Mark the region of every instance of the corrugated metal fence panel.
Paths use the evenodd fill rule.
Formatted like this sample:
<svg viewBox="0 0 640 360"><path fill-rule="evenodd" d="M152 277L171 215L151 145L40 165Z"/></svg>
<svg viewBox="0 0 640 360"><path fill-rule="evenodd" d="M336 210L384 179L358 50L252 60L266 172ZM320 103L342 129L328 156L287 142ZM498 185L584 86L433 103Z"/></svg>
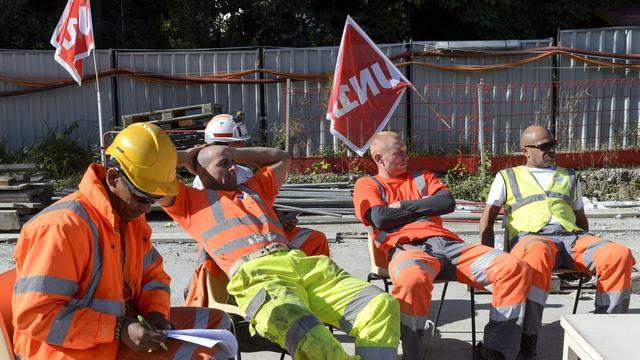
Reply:
<svg viewBox="0 0 640 360"><path fill-rule="evenodd" d="M494 154L511 153L522 129L533 122L547 125L551 117L551 87L542 88L528 85L538 82L550 82L552 78L552 61L550 57L537 62L505 70L481 73L443 71L412 65L412 81L431 105L430 109L418 96L413 95L412 132L413 142L424 151L442 153L467 153L475 151L468 146L477 143L477 104L476 100L478 84L483 81L485 143L488 150ZM444 42L413 42L413 50L418 51L432 50L437 48L466 50L471 51L476 50L498 49L497 44L503 44L503 49L517 50L550 46L554 44L552 38L529 40ZM420 57L413 60L447 66L490 65L504 64L522 59L531 55L522 56L480 57ZM438 119L442 117L446 119L452 129L451 131Z"/></svg>
<svg viewBox="0 0 640 360"><path fill-rule="evenodd" d="M215 103L222 106L222 111L232 113L242 109L245 113L249 131L253 138L257 140L259 133L259 119L258 86L253 84L191 84L147 82L123 76L119 80L118 93L121 115L146 112L182 106L206 103ZM199 50L197 51L172 51L118 52L118 66L123 69L167 75L188 76L210 75L255 69L258 54L257 50L225 50L221 51ZM256 78L248 76L244 79Z"/></svg>
<svg viewBox="0 0 640 360"><path fill-rule="evenodd" d="M40 93L0 98L0 138L6 139L8 148L13 150L33 143L34 140L43 137L52 131L61 131L77 121L79 128L70 135L79 145L86 146L99 143L98 113L95 86L92 81L79 86L75 85ZM9 50L11 51L0 51L0 71L3 75L20 77L27 76L50 78L54 77L70 79L70 75L55 61L53 51ZM113 113L111 104L112 84L111 79L102 79L100 84L103 118L105 130L109 130ZM99 71L111 68L111 50L98 50L97 64ZM84 60L83 75L94 74L93 58L89 57ZM0 92L27 88L0 81Z"/></svg>
<svg viewBox="0 0 640 360"><path fill-rule="evenodd" d="M572 149L589 150L623 148L640 145L638 136L640 117L640 88L638 81L640 77L640 70L598 67L561 56L559 63L559 77L560 81L559 106L561 113L558 120L558 128L568 140L565 146ZM620 54L640 54L640 27L617 27L611 28L565 30L559 31L559 42L561 46ZM617 63L639 63L636 61L615 59ZM597 60L612 61L607 58L594 58Z"/></svg>

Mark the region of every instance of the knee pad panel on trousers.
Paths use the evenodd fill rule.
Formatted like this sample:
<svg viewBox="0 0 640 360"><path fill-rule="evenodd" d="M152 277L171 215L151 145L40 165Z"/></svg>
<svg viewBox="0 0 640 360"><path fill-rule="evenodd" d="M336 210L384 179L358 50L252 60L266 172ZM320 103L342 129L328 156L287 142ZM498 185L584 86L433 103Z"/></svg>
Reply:
<svg viewBox="0 0 640 360"><path fill-rule="evenodd" d="M400 282L409 286L414 284L421 285L427 283L431 284L439 272L441 266L439 261L434 257L418 250L406 250L408 251L399 250L394 255L389 264L389 274L393 283Z"/></svg>
<svg viewBox="0 0 640 360"><path fill-rule="evenodd" d="M599 289L602 282L610 282L606 287L606 291L624 290L630 288L630 276L635 260L629 248L621 244L611 242L604 245L596 251L591 257L594 269L598 276Z"/></svg>
<svg viewBox="0 0 640 360"><path fill-rule="evenodd" d="M492 285L493 299L492 304L497 307L508 305L524 304L531 285L532 277L532 271L529 265L524 261L510 254L503 254L494 259L490 265L485 270L488 279Z"/></svg>

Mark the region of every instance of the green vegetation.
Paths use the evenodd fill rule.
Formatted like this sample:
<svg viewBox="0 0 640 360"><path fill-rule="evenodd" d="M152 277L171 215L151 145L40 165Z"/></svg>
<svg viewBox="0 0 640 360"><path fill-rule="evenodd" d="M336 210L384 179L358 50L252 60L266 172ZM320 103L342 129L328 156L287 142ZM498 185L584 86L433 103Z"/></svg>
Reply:
<svg viewBox="0 0 640 360"><path fill-rule="evenodd" d="M28 146L16 151L7 151L6 140L0 138L0 163L36 163L49 178L55 181L57 189L75 187L89 164L99 160L99 153L97 149L84 149L71 140L70 136L77 128L79 124L75 123L60 132L52 132ZM584 196L601 200L640 200L640 169L630 168L597 168L577 171L581 178ZM442 182L450 188L456 198L472 201L485 201L495 174L490 173L491 163L488 161L480 165L480 171L473 173L459 165L440 176ZM365 174L358 170L358 159L354 159L348 173L333 173L331 164L324 160L316 161L302 173L289 173L287 183L353 182ZM187 184L193 182L193 176L185 171L179 171L178 178Z"/></svg>
<svg viewBox="0 0 640 360"><path fill-rule="evenodd" d="M92 152L77 145L69 136L78 126L77 121L65 129L61 132L51 132L43 138L37 140L32 144L13 152L6 150L5 141L0 141L0 163L36 163L42 171L51 179L56 180L56 187L61 188L75 186L90 163L98 158L98 152Z"/></svg>
<svg viewBox="0 0 640 360"><path fill-rule="evenodd" d="M451 190L456 199L462 199L480 202L485 201L489 192L494 176L490 173L491 165L490 161L487 161L483 164L479 164L480 170L484 170L484 174L480 171L474 173L470 172L462 166L460 164L450 170L441 178L443 183L447 185Z"/></svg>
<svg viewBox="0 0 640 360"><path fill-rule="evenodd" d="M331 164L323 160L321 160L313 163L309 168L305 169L304 174L311 175L330 172L332 168Z"/></svg>
<svg viewBox="0 0 640 360"><path fill-rule="evenodd" d="M196 0L92 0L91 5L96 44L100 48L138 48L143 49L184 48L208 48L254 46L334 46L339 43L346 16L350 14L378 44L414 40L522 39L555 36L558 28L582 28L608 26L604 20L597 15L599 10L613 8L633 1L629 0L549 0L527 1L492 0L400 0L396 1L364 0L343 1L335 0L220 0L216 1ZM51 49L48 40L65 6L66 0L0 0L0 43L5 48L32 49Z"/></svg>

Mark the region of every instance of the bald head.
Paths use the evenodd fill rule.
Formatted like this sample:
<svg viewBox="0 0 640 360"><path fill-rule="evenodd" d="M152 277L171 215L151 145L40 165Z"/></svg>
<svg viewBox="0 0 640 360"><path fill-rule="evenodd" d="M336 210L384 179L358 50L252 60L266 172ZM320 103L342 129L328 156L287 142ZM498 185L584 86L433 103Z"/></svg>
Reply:
<svg viewBox="0 0 640 360"><path fill-rule="evenodd" d="M371 144L371 151L372 157L378 168L378 176L393 178L402 176L407 170L408 157L406 145L402 139L397 133L389 131L385 131L377 134L373 137Z"/></svg>
<svg viewBox="0 0 640 360"><path fill-rule="evenodd" d="M203 148L199 151L197 155L197 159L200 165L205 168L208 168L210 164L214 163L218 160L224 157L224 146L208 146Z"/></svg>
<svg viewBox="0 0 640 360"><path fill-rule="evenodd" d="M553 135L544 127L537 125L533 125L526 128L523 132L520 139L520 149L522 153L527 159L526 166L533 168L547 168L555 164L555 141Z"/></svg>
<svg viewBox="0 0 640 360"><path fill-rule="evenodd" d="M398 134L392 131L383 131L374 135L371 142L370 148L372 156L376 154L381 154L384 152L389 150L395 143L403 141Z"/></svg>
<svg viewBox="0 0 640 360"><path fill-rule="evenodd" d="M225 190L235 189L237 186L237 180L235 172L235 164L229 153L227 146L219 146L216 145L203 147L197 154L197 161L200 166L196 167L196 173L200 178L205 188L212 190L222 189Z"/></svg>
<svg viewBox="0 0 640 360"><path fill-rule="evenodd" d="M531 125L525 129L521 135L520 140L520 148L530 145L539 144L539 143L549 141L553 139L553 137L550 132L546 128L539 125Z"/></svg>

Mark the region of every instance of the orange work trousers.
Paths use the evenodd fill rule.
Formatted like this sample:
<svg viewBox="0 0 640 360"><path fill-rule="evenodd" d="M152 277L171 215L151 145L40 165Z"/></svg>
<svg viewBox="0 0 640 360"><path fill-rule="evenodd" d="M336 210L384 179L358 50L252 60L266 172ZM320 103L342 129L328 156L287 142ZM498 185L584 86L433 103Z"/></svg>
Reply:
<svg viewBox="0 0 640 360"><path fill-rule="evenodd" d="M157 351L149 353L143 352L135 352L125 345L121 343L118 351L117 358L122 360L137 359L158 359L162 360L177 359L213 359L218 350L217 346L213 348L209 348L194 344L173 339L168 339L167 343L168 351ZM231 326L231 321L228 316L222 311L214 309L190 307L171 307L170 322L176 329L219 329L230 330Z"/></svg>
<svg viewBox="0 0 640 360"><path fill-rule="evenodd" d="M490 314L490 319L484 330L484 346L499 351L508 358L514 358L518 352L522 334L527 296L531 282L531 271L525 262L509 254L478 244L467 244L453 239L442 237L432 237L425 240L399 245L390 252L389 274L393 284L391 294L400 302L401 318L401 337L405 359L424 359L426 354L425 348L427 336L425 329L430 306L434 280L457 281L479 289L485 289L493 293Z"/></svg>
<svg viewBox="0 0 640 360"><path fill-rule="evenodd" d="M584 232L576 233L566 232L560 225L548 225L537 233L526 233L519 236L517 242L510 253L527 262L532 269L532 283L527 308L528 316L542 319L542 314L550 289L552 270L557 269L568 269L597 275L597 285L595 301L595 313L627 313L629 306L631 281L630 276L635 261L631 252L626 246ZM537 330L525 328L525 333L532 333Z"/></svg>

